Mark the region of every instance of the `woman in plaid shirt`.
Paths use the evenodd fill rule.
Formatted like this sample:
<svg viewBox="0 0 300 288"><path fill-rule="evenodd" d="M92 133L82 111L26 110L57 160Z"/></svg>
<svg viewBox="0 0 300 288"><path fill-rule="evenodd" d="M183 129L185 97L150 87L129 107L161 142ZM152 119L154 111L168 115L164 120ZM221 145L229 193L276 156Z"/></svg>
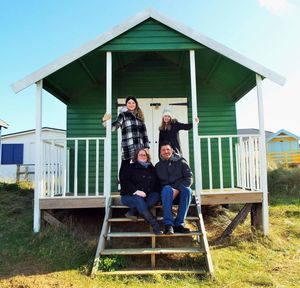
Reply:
<svg viewBox="0 0 300 288"><path fill-rule="evenodd" d="M112 122L112 131L114 131L121 127L122 141L122 161L119 174L120 175L125 166L128 165L133 158L137 150L141 148L145 148L149 149L149 142L146 127L144 121L144 115L138 104L138 102L136 98L132 96L128 96L125 101L127 109L126 111L120 113L117 118L116 121ZM110 114L105 114L103 117L103 125L106 126L106 121L112 118Z"/></svg>

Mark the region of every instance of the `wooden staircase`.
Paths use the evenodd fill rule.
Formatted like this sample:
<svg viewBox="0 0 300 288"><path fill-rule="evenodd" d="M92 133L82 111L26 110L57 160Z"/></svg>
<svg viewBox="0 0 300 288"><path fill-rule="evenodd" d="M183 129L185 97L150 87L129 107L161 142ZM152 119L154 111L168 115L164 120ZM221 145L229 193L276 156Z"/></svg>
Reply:
<svg viewBox="0 0 300 288"><path fill-rule="evenodd" d="M101 273L114 274L150 274L154 273L167 274L179 273L208 274L214 278L214 272L203 220L199 203L197 197L193 197L186 222L192 222L196 223L197 231L192 231L188 234L176 233L169 235L156 235L150 231L123 231L132 229L141 230L139 226L145 225L144 219L139 218L135 221L115 214L120 214L120 209L129 209L122 204L119 197L110 197L107 202L107 207L99 239L91 274L92 278L98 271L98 267L101 256L108 255L150 255L151 267L146 269L136 267L134 270L123 270L109 273L103 272ZM157 255L162 255L164 254L192 254L197 256L201 255L205 258L206 269L202 268L197 269L193 268L189 269L171 269L170 264L167 270L157 267L156 259ZM139 247L131 248L109 247L112 239L119 239L119 243L124 242L124 239L132 239L131 243L137 242L138 238L149 238L149 247L143 248ZM172 238L172 241L163 241L176 244L176 237L186 237L196 239L195 244L192 248L188 240L183 247L159 247L158 242L163 238ZM154 215L162 209L162 205L157 205L152 210ZM122 232L114 231L114 225L122 225ZM158 222L162 221L162 217L157 217Z"/></svg>

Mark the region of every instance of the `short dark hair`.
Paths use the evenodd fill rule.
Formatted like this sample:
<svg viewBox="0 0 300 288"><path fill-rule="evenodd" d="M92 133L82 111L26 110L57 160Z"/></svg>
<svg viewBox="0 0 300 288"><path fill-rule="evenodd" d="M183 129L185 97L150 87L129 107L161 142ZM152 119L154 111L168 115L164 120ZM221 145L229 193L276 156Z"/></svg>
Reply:
<svg viewBox="0 0 300 288"><path fill-rule="evenodd" d="M168 141L163 141L160 146L160 148L163 146L169 145L173 150L171 143Z"/></svg>

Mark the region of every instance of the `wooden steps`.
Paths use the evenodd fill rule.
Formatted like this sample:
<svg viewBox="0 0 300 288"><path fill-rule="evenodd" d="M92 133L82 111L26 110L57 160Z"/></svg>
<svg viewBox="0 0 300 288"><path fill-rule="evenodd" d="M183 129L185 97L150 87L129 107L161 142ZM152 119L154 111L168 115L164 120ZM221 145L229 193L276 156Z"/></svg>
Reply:
<svg viewBox="0 0 300 288"><path fill-rule="evenodd" d="M186 234L181 233L167 234L155 235L151 232L111 232L106 234L105 237L120 237L118 238L125 237L155 237L153 236L161 238L162 237L184 237L199 236L203 234L199 231L192 231L189 233L184 233Z"/></svg>
<svg viewBox="0 0 300 288"><path fill-rule="evenodd" d="M207 271L203 269L202 270L198 269L183 269L179 268L181 269L145 269L141 270L131 269L124 269L116 271L110 272L101 272L101 275L105 275L109 276L113 275L115 276L119 275L121 276L126 275L124 276L133 275L139 275L137 276L144 275L162 275L166 274L171 275L179 275L184 274L199 275L199 274L203 275L207 274Z"/></svg>
<svg viewBox="0 0 300 288"><path fill-rule="evenodd" d="M146 221L142 218L138 217L137 220L133 220L128 218L112 218L108 219L108 222L135 222L139 221L144 222ZM187 221L195 221L199 219L198 217L188 216L186 218ZM157 217L158 222L163 220L163 217Z"/></svg>
<svg viewBox="0 0 300 288"><path fill-rule="evenodd" d="M122 204L119 197L110 197L107 202L106 210L101 232L99 238L97 249L91 275L94 276L98 270L99 261L101 256L117 255L128 256L150 256L151 264L150 269L141 268L142 270L137 267L134 269L124 269L123 271L109 272L100 272L106 275L110 275L115 274L120 276L123 272L127 275L142 274L150 274L159 273L163 274L186 273L196 274L206 272L213 276L214 273L210 253L200 206L196 197L193 197L188 216L185 221L196 224L196 230L189 233L180 233L155 235L151 230L149 231L150 226L141 218L134 220L119 216L125 212L120 209L129 209ZM168 257L167 255L191 255L204 257L206 265L206 270L193 268L189 269L169 269L174 266L171 259L168 269L163 268L156 268L156 258L160 255L166 255L161 257ZM156 205L153 209L155 215L162 210L162 205ZM163 221L162 217L157 217L157 221ZM202 263L204 262L200 259L197 263ZM139 245L144 248L138 247Z"/></svg>
<svg viewBox="0 0 300 288"><path fill-rule="evenodd" d="M195 247L189 248L184 247L180 248L139 248L125 249L127 250L121 249L105 249L102 251L102 255L146 255L171 254L187 254L200 253L204 253L204 251L198 248L193 248Z"/></svg>

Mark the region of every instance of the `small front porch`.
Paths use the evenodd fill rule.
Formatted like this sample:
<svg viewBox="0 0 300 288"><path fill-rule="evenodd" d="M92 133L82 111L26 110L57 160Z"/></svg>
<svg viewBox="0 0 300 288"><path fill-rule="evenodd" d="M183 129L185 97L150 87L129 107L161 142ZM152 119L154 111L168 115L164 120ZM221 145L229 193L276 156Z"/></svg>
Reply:
<svg viewBox="0 0 300 288"><path fill-rule="evenodd" d="M112 181L105 181L111 172L104 169L103 154L106 138L68 138L66 139L46 139L42 141L41 190L39 197L40 209L57 209L94 208L105 207L107 197L118 197L118 192L109 190L105 185L110 186ZM194 194L199 196L202 205L262 203L263 197L261 186L260 152L259 147L260 135L221 135L219 136L199 136L199 144L201 152L201 157L194 175L196 186L199 181L201 190L194 189Z"/></svg>

